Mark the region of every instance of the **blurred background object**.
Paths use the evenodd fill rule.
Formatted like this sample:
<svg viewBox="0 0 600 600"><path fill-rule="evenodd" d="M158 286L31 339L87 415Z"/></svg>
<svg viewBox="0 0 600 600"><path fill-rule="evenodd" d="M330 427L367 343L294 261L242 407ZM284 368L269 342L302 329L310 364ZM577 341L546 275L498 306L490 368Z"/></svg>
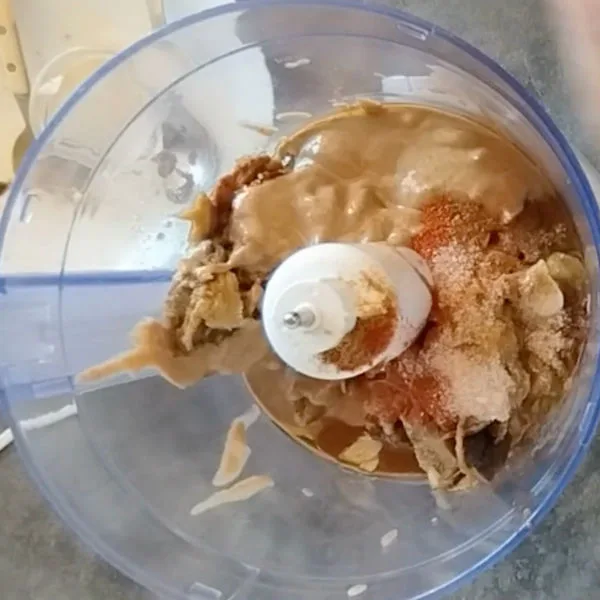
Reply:
<svg viewBox="0 0 600 600"><path fill-rule="evenodd" d="M76 87L106 61L120 50L151 31L152 27L146 0L127 0L128 11L117 11L118 0L19 0L13 1L13 9L21 43L23 57L31 85L28 115L33 132L37 135L60 106Z"/></svg>
<svg viewBox="0 0 600 600"><path fill-rule="evenodd" d="M121 10L122 4L119 0L0 0L0 113L2 117L0 144L0 182L10 180L33 135L38 135L50 118L78 85L115 53L146 34L162 22L162 2L158 0L127 0L127 10Z"/></svg>
<svg viewBox="0 0 600 600"><path fill-rule="evenodd" d="M551 26L554 30L563 66L572 91L571 104L582 127L587 142L597 149L600 142L600 114L598 102L600 98L600 2L596 0L546 0Z"/></svg>
<svg viewBox="0 0 600 600"><path fill-rule="evenodd" d="M13 174L12 157L12 152L15 141L24 128L25 124L20 111L13 94L9 91L4 71L0 69L0 114L2 117L0 140L0 183L6 183L11 180Z"/></svg>
<svg viewBox="0 0 600 600"><path fill-rule="evenodd" d="M12 170L16 170L21 159L33 138L27 119L27 108L29 92L29 84L18 38L17 29L10 0L0 0L0 70L3 86L8 92L2 94L0 107L4 109L1 114L6 118L7 127L7 141L3 144L4 154L0 171L0 181L9 180Z"/></svg>

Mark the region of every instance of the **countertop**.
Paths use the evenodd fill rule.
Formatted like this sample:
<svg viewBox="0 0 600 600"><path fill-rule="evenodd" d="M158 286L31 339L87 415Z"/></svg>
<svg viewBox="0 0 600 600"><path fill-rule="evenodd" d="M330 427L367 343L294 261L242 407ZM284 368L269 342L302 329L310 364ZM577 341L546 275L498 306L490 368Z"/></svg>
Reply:
<svg viewBox="0 0 600 600"><path fill-rule="evenodd" d="M151 600L152 596L91 555L63 526L48 508L23 471L14 447L0 454L0 599L10 600ZM521 599L578 600L597 597L600 586L600 490L600 440L597 440L584 463L550 515L512 555L453 596L453 600L486 600ZM570 110L566 85L550 32L539 0L390 0L392 4L431 20L463 37L498 60L545 103L554 119L572 141L586 151L594 164L599 165L585 144Z"/></svg>

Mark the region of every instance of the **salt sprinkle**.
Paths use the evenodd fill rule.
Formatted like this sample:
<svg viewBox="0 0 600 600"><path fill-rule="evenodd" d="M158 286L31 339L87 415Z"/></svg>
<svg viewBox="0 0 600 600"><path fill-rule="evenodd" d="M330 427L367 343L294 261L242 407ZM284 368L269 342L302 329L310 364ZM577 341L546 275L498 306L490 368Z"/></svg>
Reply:
<svg viewBox="0 0 600 600"><path fill-rule="evenodd" d="M386 533L381 537L380 542L382 548L386 548L396 540L398 536L398 529L392 529Z"/></svg>
<svg viewBox="0 0 600 600"><path fill-rule="evenodd" d="M431 261L431 268L435 279L443 282L443 284L452 290L463 287L469 280L472 277L475 264L475 257L474 253L466 248L454 243L437 250L434 254Z"/></svg>
<svg viewBox="0 0 600 600"><path fill-rule="evenodd" d="M441 345L435 347L430 354L430 364L437 371L449 382L450 392L450 409L457 415L469 415L482 422L488 422L496 420L502 422L507 421L510 415L510 393L514 391L515 383L497 356L493 356L482 358L470 356L465 352L455 348L445 348Z"/></svg>
<svg viewBox="0 0 600 600"><path fill-rule="evenodd" d="M368 586L365 584L357 584L355 585L350 587L347 591L347 596L351 598L356 597L362 594L366 591Z"/></svg>
<svg viewBox="0 0 600 600"><path fill-rule="evenodd" d="M302 488L302 490L301 491L304 496L310 498L314 496L314 492L308 488Z"/></svg>

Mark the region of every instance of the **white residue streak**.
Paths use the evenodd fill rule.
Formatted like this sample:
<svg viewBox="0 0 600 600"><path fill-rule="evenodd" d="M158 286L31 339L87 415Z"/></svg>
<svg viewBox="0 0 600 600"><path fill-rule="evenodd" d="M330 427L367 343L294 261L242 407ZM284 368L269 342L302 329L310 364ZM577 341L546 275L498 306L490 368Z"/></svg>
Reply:
<svg viewBox="0 0 600 600"><path fill-rule="evenodd" d="M60 89L63 83L64 78L61 74L57 76L52 78L40 86L36 92L40 95L55 95Z"/></svg>
<svg viewBox="0 0 600 600"><path fill-rule="evenodd" d="M278 121L290 120L299 119L308 119L312 117L312 113L303 111L287 111L285 112L280 112L275 115L275 120Z"/></svg>
<svg viewBox="0 0 600 600"><path fill-rule="evenodd" d="M11 430L10 429L6 429L6 430L0 433L0 452L7 448L13 441L13 435Z"/></svg>
<svg viewBox="0 0 600 600"><path fill-rule="evenodd" d="M381 537L380 542L382 548L386 548L390 545L397 539L398 535L398 529L392 529L386 533Z"/></svg>
<svg viewBox="0 0 600 600"><path fill-rule="evenodd" d="M302 493L305 497L310 498L314 496L314 492L308 488L302 488Z"/></svg>
<svg viewBox="0 0 600 600"><path fill-rule="evenodd" d="M350 587L347 591L347 596L351 598L356 597L361 595L366 591L368 586L365 584L357 584L355 585Z"/></svg>
<svg viewBox="0 0 600 600"><path fill-rule="evenodd" d="M248 500L263 490L273 487L274 483L270 476L264 475L257 475L246 478L240 481L229 488L216 492L192 508L190 512L191 516L197 516L209 510L225 504Z"/></svg>
<svg viewBox="0 0 600 600"><path fill-rule="evenodd" d="M33 418L20 421L19 425L23 431L30 431L43 428L54 424L78 413L77 408L75 404L69 404L56 411L44 414ZM0 452L6 448L15 440L11 430L8 429L0 433Z"/></svg>
<svg viewBox="0 0 600 600"><path fill-rule="evenodd" d="M257 421L261 414L259 407L254 403L250 408L236 419L237 420L243 422L246 428L247 429L253 424Z"/></svg>
<svg viewBox="0 0 600 600"><path fill-rule="evenodd" d="M288 69L293 69L311 64L311 60L307 58L301 58L294 61L289 61L284 63L284 67Z"/></svg>
<svg viewBox="0 0 600 600"><path fill-rule="evenodd" d="M74 404L69 404L56 411L44 414L40 416L20 421L20 428L28 431L43 428L61 421L73 415L77 414L77 406Z"/></svg>

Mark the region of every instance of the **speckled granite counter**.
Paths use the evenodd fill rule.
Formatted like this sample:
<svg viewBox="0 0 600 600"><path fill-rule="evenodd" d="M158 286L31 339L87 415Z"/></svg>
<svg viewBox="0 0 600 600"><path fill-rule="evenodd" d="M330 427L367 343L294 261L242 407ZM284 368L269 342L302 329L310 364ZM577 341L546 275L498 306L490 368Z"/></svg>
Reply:
<svg viewBox="0 0 600 600"><path fill-rule="evenodd" d="M93 558L63 527L48 509L23 472L13 448L0 455L0 599L10 600L150 600L151 596L104 564ZM597 441L586 461L550 516L509 558L452 597L456 600L538 600L579 600L597 598L600 587L600 492L600 441ZM570 112L563 74L556 58L554 46L538 0L390 0L389 4L406 9L450 29L494 57L542 99L557 122L573 143L583 145ZM590 156L596 167L600 163Z"/></svg>

